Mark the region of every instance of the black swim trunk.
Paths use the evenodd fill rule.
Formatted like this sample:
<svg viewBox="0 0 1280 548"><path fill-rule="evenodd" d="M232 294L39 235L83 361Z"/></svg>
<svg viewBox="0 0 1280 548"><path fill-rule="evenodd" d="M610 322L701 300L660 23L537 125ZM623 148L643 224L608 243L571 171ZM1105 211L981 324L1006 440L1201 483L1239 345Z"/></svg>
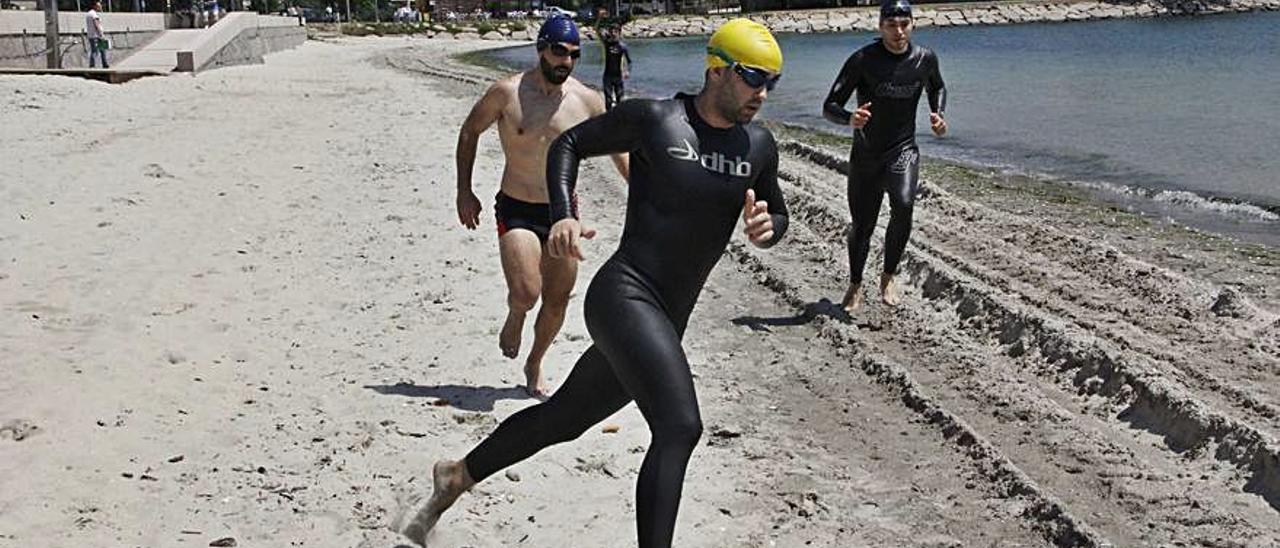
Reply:
<svg viewBox="0 0 1280 548"><path fill-rule="evenodd" d="M512 229L524 229L533 232L543 244L548 240L551 223L551 213L548 203L530 203L515 199L500 191L496 195L494 208L499 238Z"/></svg>

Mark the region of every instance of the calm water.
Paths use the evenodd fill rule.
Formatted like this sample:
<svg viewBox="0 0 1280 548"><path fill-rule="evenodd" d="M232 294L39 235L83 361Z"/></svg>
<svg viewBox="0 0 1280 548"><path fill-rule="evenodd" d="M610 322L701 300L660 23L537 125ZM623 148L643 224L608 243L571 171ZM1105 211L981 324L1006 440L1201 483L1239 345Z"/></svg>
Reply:
<svg viewBox="0 0 1280 548"><path fill-rule="evenodd" d="M1280 12L1235 15L966 28L927 28L915 32L914 41L937 51L949 92L948 119L952 130L945 140L929 136L922 111L919 140L926 155L1052 177L1083 185L1146 212L1280 247L1280 68ZM874 39L874 33L778 36L787 60L783 83L771 94L763 115L835 132L842 129L821 119L819 105L844 60L852 51ZM702 80L702 53L706 38L629 40L635 64L628 93L665 97L677 90L696 91ZM575 74L589 83L599 83L601 48L589 45ZM514 67L531 66L535 59L532 46L496 52L498 59Z"/></svg>

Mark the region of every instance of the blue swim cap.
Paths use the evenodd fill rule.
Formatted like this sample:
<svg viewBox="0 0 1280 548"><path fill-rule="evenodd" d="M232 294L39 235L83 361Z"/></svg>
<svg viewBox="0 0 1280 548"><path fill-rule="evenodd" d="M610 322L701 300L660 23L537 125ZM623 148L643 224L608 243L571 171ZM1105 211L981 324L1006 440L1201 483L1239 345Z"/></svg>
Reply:
<svg viewBox="0 0 1280 548"><path fill-rule="evenodd" d="M895 17L903 17L912 18L912 7L908 0L882 0L880 7L880 18L885 19Z"/></svg>
<svg viewBox="0 0 1280 548"><path fill-rule="evenodd" d="M566 43L576 45L580 44L579 32L576 25L571 19L561 16L552 16L545 21L540 28L537 39L537 47L541 49L555 43Z"/></svg>

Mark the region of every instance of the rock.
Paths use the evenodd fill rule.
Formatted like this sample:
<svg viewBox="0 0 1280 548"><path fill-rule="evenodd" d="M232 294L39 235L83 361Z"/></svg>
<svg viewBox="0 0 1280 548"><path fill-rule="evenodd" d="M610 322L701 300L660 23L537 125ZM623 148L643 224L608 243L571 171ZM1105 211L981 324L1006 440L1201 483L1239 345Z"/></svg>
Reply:
<svg viewBox="0 0 1280 548"><path fill-rule="evenodd" d="M237 542L234 537L225 537L213 541L208 545L211 547L224 548L237 547Z"/></svg>
<svg viewBox="0 0 1280 548"><path fill-rule="evenodd" d="M742 436L742 429L734 426L717 425L710 428L710 435L706 445L713 447L718 447L728 445L731 440L738 438Z"/></svg>
<svg viewBox="0 0 1280 548"><path fill-rule="evenodd" d="M482 37L480 35L474 32L466 32L464 31L454 35L454 39L459 40L478 40Z"/></svg>
<svg viewBox="0 0 1280 548"><path fill-rule="evenodd" d="M1225 317L1240 318L1250 315L1250 308L1245 298L1237 290L1230 288L1224 288L1218 295L1210 309L1212 313L1219 317Z"/></svg>
<svg viewBox="0 0 1280 548"><path fill-rule="evenodd" d="M480 38L484 40L494 41L498 41L505 40L506 37L501 33L497 31L489 31Z"/></svg>
<svg viewBox="0 0 1280 548"><path fill-rule="evenodd" d="M517 482L521 481L520 475L513 470L507 470L505 473L505 477L509 480L513 482Z"/></svg>

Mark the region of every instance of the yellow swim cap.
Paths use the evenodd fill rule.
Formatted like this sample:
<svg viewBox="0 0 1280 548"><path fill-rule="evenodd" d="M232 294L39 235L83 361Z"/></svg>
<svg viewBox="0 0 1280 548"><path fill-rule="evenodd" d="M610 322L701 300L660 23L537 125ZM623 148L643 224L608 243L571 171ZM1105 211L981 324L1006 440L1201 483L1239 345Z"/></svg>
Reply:
<svg viewBox="0 0 1280 548"><path fill-rule="evenodd" d="M782 52L773 36L765 26L745 18L737 18L729 21L717 29L708 42L707 49L706 64L708 68L724 67L736 62L749 67L762 69L774 73L781 73L783 64Z"/></svg>

